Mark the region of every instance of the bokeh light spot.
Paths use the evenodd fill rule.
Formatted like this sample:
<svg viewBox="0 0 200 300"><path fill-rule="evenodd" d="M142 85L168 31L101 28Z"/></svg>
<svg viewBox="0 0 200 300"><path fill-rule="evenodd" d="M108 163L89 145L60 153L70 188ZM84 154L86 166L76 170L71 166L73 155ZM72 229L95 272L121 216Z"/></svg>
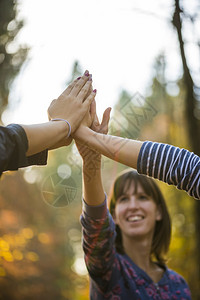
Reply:
<svg viewBox="0 0 200 300"><path fill-rule="evenodd" d="M38 235L38 239L41 243L45 244L49 244L50 242L50 238L48 234L44 233L39 233Z"/></svg>
<svg viewBox="0 0 200 300"><path fill-rule="evenodd" d="M39 259L39 255L38 257L37 253L33 252L29 252L26 254L26 258L31 261L34 262L38 261Z"/></svg>

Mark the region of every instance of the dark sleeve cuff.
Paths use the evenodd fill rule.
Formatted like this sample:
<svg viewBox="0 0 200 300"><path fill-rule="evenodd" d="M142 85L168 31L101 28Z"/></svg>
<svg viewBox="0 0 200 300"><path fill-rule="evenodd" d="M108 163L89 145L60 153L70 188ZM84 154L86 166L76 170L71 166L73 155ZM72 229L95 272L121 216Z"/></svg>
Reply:
<svg viewBox="0 0 200 300"><path fill-rule="evenodd" d="M93 206L89 205L83 200L83 212L87 214L90 217L96 219L102 219L106 217L108 212L107 203L107 196L105 193L105 199L103 203L97 206Z"/></svg>
<svg viewBox="0 0 200 300"><path fill-rule="evenodd" d="M10 153L11 154L8 158L7 166L6 166L5 170L16 170L20 167L26 166L27 164L26 152L28 148L28 140L26 134L24 130L21 125L15 124L11 124L5 127L8 131L7 131L10 138L10 141L12 141L12 145L13 149Z"/></svg>
<svg viewBox="0 0 200 300"><path fill-rule="evenodd" d="M11 124L6 127L12 132L13 139L15 139L16 145L17 158L16 160L16 156L11 157L11 158L8 164L7 170L17 170L18 168L25 167L33 165L47 165L48 149L28 157L27 158L26 153L28 149L28 141L26 133L22 126L21 126L17 124Z"/></svg>
<svg viewBox="0 0 200 300"><path fill-rule="evenodd" d="M41 152L27 157L27 165L25 166L36 165L46 165L47 163L48 154L48 150L45 150Z"/></svg>

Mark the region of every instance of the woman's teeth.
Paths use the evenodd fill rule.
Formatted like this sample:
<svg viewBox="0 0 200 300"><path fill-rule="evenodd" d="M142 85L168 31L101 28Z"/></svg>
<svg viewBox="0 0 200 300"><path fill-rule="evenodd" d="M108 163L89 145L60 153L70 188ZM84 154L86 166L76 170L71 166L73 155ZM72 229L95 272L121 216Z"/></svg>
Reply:
<svg viewBox="0 0 200 300"><path fill-rule="evenodd" d="M128 218L127 221L132 222L141 220L144 218L141 216L132 216Z"/></svg>

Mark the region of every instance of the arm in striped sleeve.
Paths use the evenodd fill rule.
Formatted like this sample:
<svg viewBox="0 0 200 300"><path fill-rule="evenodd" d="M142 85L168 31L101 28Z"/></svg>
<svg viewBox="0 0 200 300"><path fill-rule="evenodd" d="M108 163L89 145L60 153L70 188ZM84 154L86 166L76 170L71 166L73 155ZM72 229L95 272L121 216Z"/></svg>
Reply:
<svg viewBox="0 0 200 300"><path fill-rule="evenodd" d="M181 149L167 144L158 143L146 141L143 144L140 150L137 163L137 169L139 173L147 175L158 179L167 183L171 185L175 185L179 189L185 190L190 195L195 198L200 199L200 158L193 153L185 149Z"/></svg>

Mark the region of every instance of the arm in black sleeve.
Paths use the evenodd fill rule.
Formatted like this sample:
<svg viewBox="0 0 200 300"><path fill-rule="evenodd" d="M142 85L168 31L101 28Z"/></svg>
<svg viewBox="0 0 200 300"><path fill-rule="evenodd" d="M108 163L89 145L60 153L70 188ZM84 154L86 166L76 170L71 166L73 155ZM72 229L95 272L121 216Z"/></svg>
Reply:
<svg viewBox="0 0 200 300"><path fill-rule="evenodd" d="M47 160L47 150L41 152L37 154L33 155L29 157L26 157L26 153L28 148L28 142L26 134L24 130L20 125L16 124L11 124L5 127L0 126L0 176L3 171L10 170L16 170L21 167L24 167L36 164L41 165L46 164Z"/></svg>

